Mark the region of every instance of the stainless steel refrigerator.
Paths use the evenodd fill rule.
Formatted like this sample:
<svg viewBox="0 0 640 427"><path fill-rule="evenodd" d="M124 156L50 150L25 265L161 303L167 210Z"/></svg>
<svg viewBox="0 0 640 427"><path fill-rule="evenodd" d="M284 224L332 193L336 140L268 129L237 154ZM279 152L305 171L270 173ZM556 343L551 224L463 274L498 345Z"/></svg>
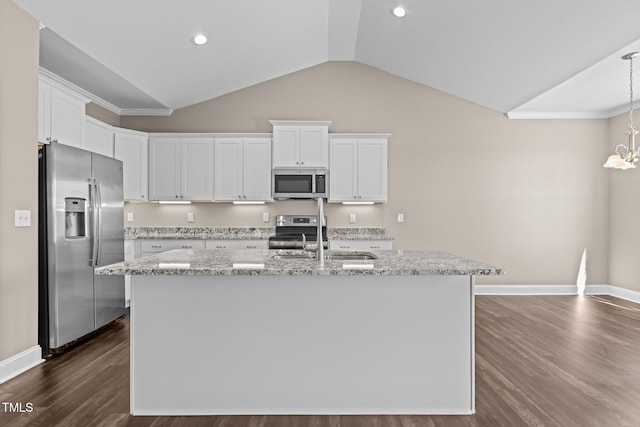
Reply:
<svg viewBox="0 0 640 427"><path fill-rule="evenodd" d="M56 143L39 147L39 342L43 350L43 356L58 352L70 344L125 314L124 276L94 276L94 267L124 261L124 242L122 162L118 160L77 148Z"/></svg>

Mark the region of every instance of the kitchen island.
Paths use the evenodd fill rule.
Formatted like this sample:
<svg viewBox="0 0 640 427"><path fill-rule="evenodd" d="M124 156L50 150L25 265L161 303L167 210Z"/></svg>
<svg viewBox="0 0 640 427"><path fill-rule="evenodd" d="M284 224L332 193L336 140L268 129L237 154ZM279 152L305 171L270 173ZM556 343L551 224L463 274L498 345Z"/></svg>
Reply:
<svg viewBox="0 0 640 427"><path fill-rule="evenodd" d="M236 251L198 250L175 250L97 269L97 274L132 274L131 321L131 413L135 415L278 414L472 414L474 410L474 275L503 274L503 269L440 251L378 251L371 253L329 253L323 267L308 252L248 250Z"/></svg>

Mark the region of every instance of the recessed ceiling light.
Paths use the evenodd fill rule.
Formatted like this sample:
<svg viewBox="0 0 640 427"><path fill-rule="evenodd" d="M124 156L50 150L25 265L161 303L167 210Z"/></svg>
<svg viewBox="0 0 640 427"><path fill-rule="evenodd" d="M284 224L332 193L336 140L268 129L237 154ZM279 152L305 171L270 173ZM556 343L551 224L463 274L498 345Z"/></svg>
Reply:
<svg viewBox="0 0 640 427"><path fill-rule="evenodd" d="M393 14L397 17L404 17L406 14L406 10L404 7L400 6L393 8Z"/></svg>
<svg viewBox="0 0 640 427"><path fill-rule="evenodd" d="M207 36L203 34L198 34L194 36L192 40L196 45L203 45L207 43Z"/></svg>

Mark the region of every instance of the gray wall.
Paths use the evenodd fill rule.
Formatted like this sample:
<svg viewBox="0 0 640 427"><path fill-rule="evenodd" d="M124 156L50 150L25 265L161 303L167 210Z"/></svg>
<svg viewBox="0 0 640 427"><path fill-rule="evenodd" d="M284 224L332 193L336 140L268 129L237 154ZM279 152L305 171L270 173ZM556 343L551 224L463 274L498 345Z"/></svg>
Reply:
<svg viewBox="0 0 640 427"><path fill-rule="evenodd" d="M37 344L37 175L37 122L38 88L38 23L9 0L0 0L0 205L0 362ZM32 211L32 227L14 228L14 213L16 209Z"/></svg>

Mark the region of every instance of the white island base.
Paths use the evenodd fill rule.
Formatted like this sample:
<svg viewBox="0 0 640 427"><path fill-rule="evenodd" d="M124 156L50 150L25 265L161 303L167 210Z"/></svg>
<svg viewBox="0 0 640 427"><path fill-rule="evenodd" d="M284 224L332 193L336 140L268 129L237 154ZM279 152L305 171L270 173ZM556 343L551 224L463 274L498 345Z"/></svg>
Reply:
<svg viewBox="0 0 640 427"><path fill-rule="evenodd" d="M474 407L474 276L390 276L366 275L179 275L133 276L131 314L131 414L136 415L303 414L473 414Z"/></svg>

